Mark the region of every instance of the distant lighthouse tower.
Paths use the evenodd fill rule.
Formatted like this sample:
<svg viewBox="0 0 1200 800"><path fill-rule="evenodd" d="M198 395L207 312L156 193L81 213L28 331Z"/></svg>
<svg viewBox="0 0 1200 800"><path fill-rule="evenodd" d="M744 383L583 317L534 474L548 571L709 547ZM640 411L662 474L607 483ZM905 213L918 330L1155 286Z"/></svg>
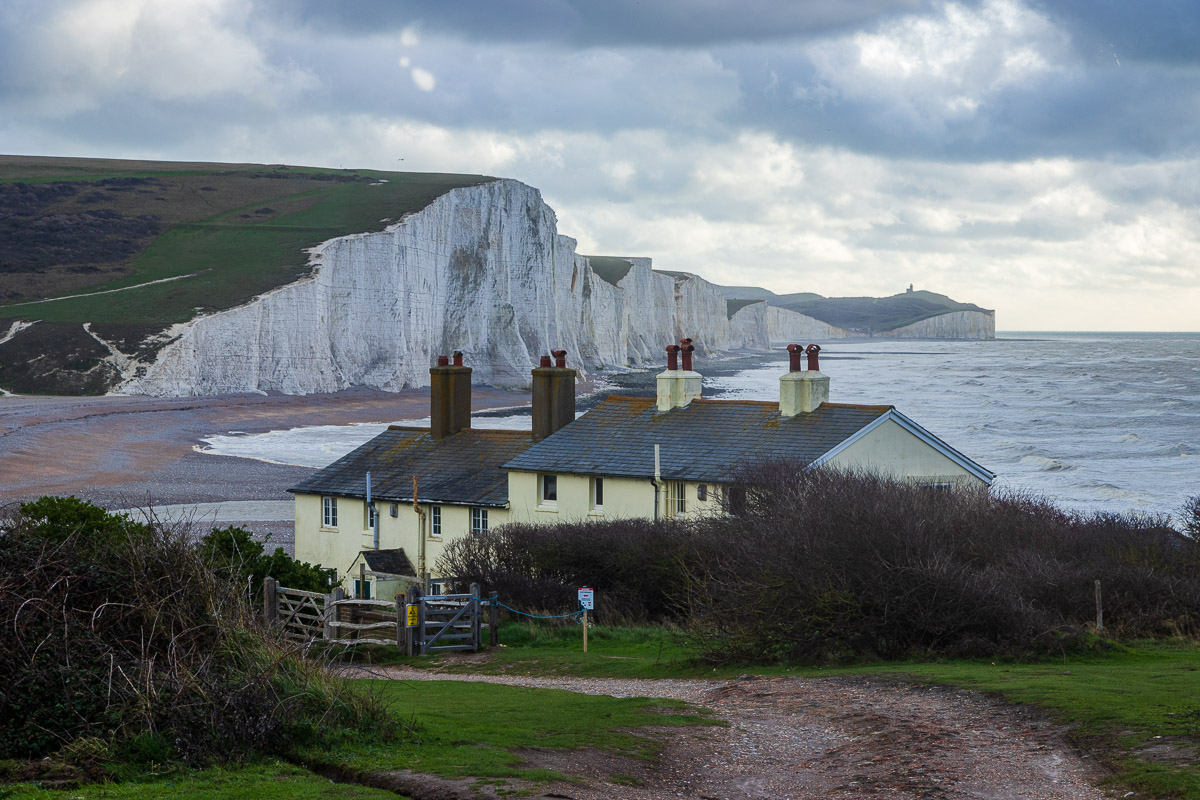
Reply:
<svg viewBox="0 0 1200 800"><path fill-rule="evenodd" d="M914 289L912 283L911 282L908 288L907 287L906 293L913 293Z"/></svg>

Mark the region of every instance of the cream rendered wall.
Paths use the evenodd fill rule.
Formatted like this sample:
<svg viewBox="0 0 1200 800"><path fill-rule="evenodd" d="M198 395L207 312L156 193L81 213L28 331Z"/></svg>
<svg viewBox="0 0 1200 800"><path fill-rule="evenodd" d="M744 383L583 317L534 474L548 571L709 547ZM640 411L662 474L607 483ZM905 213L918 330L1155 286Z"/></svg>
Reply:
<svg viewBox="0 0 1200 800"><path fill-rule="evenodd" d="M510 521L538 524L626 518L654 518L654 487L649 478L604 477L604 503L602 509L591 509L591 476L556 473L557 481L557 501L553 504L540 503L539 472L509 471ZM720 513L721 507L715 484L707 484L707 500L697 500L697 483L685 481L686 503L685 516L690 517ZM660 484L659 510L662 517L674 517L673 489L665 481Z"/></svg>
<svg viewBox="0 0 1200 800"><path fill-rule="evenodd" d="M373 549L373 531L368 527L364 500L338 496L338 525L336 529L322 527L322 495L295 494L295 551L297 559L329 568L336 568L343 587L349 592L354 576L348 572L361 551ZM397 517L391 517L389 501L376 502L379 511L380 549L403 548L415 567L419 569L420 547L423 539L425 550L425 570L437 576L436 563L447 543L470 533L470 507L441 505L442 536L432 536L430 504L420 503L424 520L414 511L411 503L397 503ZM507 509L487 508L489 529L509 521Z"/></svg>
<svg viewBox="0 0 1200 800"><path fill-rule="evenodd" d="M889 476L925 482L952 482L983 488L987 484L892 420L888 420L826 462L831 466L844 469L867 471Z"/></svg>

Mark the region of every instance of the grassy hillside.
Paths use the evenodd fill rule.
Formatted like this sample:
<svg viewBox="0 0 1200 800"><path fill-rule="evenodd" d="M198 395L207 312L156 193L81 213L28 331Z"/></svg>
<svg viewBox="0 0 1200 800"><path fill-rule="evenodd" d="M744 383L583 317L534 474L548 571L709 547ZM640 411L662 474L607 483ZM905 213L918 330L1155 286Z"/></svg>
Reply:
<svg viewBox="0 0 1200 800"><path fill-rule="evenodd" d="M379 230L408 213L417 211L448 190L492 180L484 176L324 169L304 167L0 156L0 320L12 319L164 326L206 312L229 308L307 273L305 249L328 239L352 233Z"/></svg>

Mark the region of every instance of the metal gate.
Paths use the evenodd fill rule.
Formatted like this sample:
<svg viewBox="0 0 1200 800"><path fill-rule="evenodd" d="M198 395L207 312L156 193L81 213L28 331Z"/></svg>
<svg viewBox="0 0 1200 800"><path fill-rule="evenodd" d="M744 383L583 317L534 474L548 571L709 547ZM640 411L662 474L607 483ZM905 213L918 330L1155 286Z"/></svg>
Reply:
<svg viewBox="0 0 1200 800"><path fill-rule="evenodd" d="M419 601L414 652L420 654L451 651L477 651L480 645L481 633L481 603L477 584L472 584L470 594L428 595L413 599Z"/></svg>

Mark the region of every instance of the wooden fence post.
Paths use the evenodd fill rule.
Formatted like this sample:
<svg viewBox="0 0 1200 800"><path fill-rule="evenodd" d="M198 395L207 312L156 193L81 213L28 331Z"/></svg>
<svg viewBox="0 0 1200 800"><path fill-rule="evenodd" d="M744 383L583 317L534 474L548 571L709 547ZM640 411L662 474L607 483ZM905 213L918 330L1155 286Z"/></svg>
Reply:
<svg viewBox="0 0 1200 800"><path fill-rule="evenodd" d="M275 580L269 576L264 578L264 621L268 626L273 624L278 618L278 601L276 589L277 584Z"/></svg>
<svg viewBox="0 0 1200 800"><path fill-rule="evenodd" d="M396 620L396 643L398 651L405 652L407 647L406 618L406 613L405 594L401 593L397 593L394 597L395 602Z"/></svg>
<svg viewBox="0 0 1200 800"><path fill-rule="evenodd" d="M471 583L469 588L471 597L470 601L474 606L471 617L472 621L471 625L472 647L473 652L478 651L481 641L481 628L482 608L480 596L481 592L479 583Z"/></svg>
<svg viewBox="0 0 1200 800"><path fill-rule="evenodd" d="M326 596L326 605L324 611L323 639L328 640L333 640L337 638L337 632L335 627L329 623L337 621L338 607L335 603L345 598L345 592L343 588L339 586L333 589L332 593Z"/></svg>
<svg viewBox="0 0 1200 800"><path fill-rule="evenodd" d="M1094 584L1095 588L1096 620L1096 628L1098 633L1104 631L1103 612L1101 586L1101 581L1097 579Z"/></svg>
<svg viewBox="0 0 1200 800"><path fill-rule="evenodd" d="M493 647L497 646L499 642L498 631L498 593L493 592L490 600L488 614L489 612L489 646Z"/></svg>
<svg viewBox="0 0 1200 800"><path fill-rule="evenodd" d="M412 585L408 594L409 602L418 606L418 626L407 628L407 656L422 655L421 641L423 637L424 625L424 610L422 600L423 591L420 585Z"/></svg>

